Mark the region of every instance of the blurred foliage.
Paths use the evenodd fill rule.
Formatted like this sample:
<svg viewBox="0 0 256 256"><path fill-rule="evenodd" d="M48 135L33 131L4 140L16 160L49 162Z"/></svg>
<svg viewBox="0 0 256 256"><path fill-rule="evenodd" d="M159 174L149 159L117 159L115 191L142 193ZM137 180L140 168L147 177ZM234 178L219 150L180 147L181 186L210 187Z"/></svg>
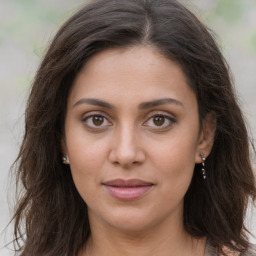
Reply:
<svg viewBox="0 0 256 256"><path fill-rule="evenodd" d="M34 59L34 63L40 62L47 46L57 30L64 21L75 11L87 1L85 0L74 0L70 1L66 0L0 0L0 55L4 54L3 60L8 58L6 49L11 52L10 46L22 56L26 55ZM247 54L253 53L256 57L256 0L179 0L185 3L196 5L204 22L217 33L221 46L224 41L225 45L234 48L239 49ZM24 70L20 70L16 77L24 77ZM16 63L16 68L19 69L20 63Z"/></svg>
<svg viewBox="0 0 256 256"><path fill-rule="evenodd" d="M237 24L244 16L247 12L250 7L250 3L248 1L244 0L243 1L239 0L220 0L222 1L218 1L218 3L215 14L219 16L224 18L227 21L232 23L233 26L235 21Z"/></svg>
<svg viewBox="0 0 256 256"><path fill-rule="evenodd" d="M254 48L256 49L256 31L252 36L251 41Z"/></svg>
<svg viewBox="0 0 256 256"><path fill-rule="evenodd" d="M211 4L211 7L206 10L201 10L201 14L202 18L208 25L211 28L217 33L221 42L225 42L225 45L233 46L240 49L240 50L245 51L249 54L251 53L256 54L256 0L206 0L206 2L212 3L214 2L216 4ZM197 7L200 11L200 2ZM193 1L197 2L196 0Z"/></svg>
<svg viewBox="0 0 256 256"><path fill-rule="evenodd" d="M28 51L31 51L31 44L32 46L33 52L41 57L42 53L40 49L42 45L46 45L48 41L63 21L70 15L72 10L87 1L77 0L70 1L66 0L57 0L53 1L49 0L1 0L0 7L0 12L2 9L0 20L0 27L1 31L0 36L0 44L8 37L11 35L11 37ZM251 40L251 44L247 44L256 51L256 44L255 40L256 36L256 25L250 29L245 21L248 14L252 9L256 10L256 0L208 0L196 1L191 0L190 2L198 5L198 9L200 10L200 5L207 5L207 2L211 3L215 1L217 4L213 5L213 7L206 11L202 9L202 13L210 27L214 26L214 30L220 30L221 35L228 36L229 32L235 31L237 37L241 37L240 33L242 32L245 41ZM50 38L44 38L48 36Z"/></svg>
<svg viewBox="0 0 256 256"><path fill-rule="evenodd" d="M64 20L71 15L71 11L66 10L72 10L72 6L78 6L79 2L78 0L74 0L68 4L62 4L62 2L68 2L66 1L56 1L24 0L1 0L4 2L0 4L0 31L1 29L0 38L0 44L7 40L11 40L23 47L25 51L33 53L42 58L42 47L45 47L52 36Z"/></svg>

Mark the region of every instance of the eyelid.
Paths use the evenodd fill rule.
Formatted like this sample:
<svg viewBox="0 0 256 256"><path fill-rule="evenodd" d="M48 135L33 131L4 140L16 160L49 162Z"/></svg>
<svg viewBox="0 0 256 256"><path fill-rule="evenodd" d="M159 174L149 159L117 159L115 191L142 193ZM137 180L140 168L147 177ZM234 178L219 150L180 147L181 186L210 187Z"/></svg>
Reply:
<svg viewBox="0 0 256 256"><path fill-rule="evenodd" d="M112 122L108 119L110 119L107 114L101 111L91 111L86 113L82 116L81 120L86 127L91 130L101 130L107 127L107 126L111 126L112 124ZM110 123L110 125L108 124L109 125L97 126L99 127L95 126L91 126L85 123L86 120L94 116L101 116L106 120L107 120L108 123Z"/></svg>
<svg viewBox="0 0 256 256"><path fill-rule="evenodd" d="M105 118L110 122L109 118L110 119L111 119L108 114L107 114L103 111L89 111L85 113L84 113L81 119L82 121L91 116L97 115L102 116Z"/></svg>
<svg viewBox="0 0 256 256"><path fill-rule="evenodd" d="M178 122L177 121L175 117L171 114L164 111L153 111L155 112L151 112L147 115L146 120L143 124L143 126L147 126L148 125L144 125L146 123L150 121L150 119L151 119L157 116L161 116L167 119L170 123L170 124L163 126L150 126L151 129L156 130L165 130L172 127L174 123Z"/></svg>
<svg viewBox="0 0 256 256"><path fill-rule="evenodd" d="M152 111L146 115L145 119L149 119L150 118L158 115L161 116L170 117L168 118L176 119L174 115L166 111L159 111L155 110L157 111Z"/></svg>

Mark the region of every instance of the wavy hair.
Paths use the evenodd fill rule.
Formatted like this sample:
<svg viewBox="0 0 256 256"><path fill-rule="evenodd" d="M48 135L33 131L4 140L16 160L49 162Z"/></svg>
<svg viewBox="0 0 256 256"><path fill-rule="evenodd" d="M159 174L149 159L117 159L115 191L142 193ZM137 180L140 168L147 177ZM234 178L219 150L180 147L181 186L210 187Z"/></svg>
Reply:
<svg viewBox="0 0 256 256"><path fill-rule="evenodd" d="M36 74L26 108L25 117L25 133L16 164L17 185L21 182L23 189L14 214L15 246L22 256L37 256L76 255L90 236L90 228L87 215L87 206L75 188L69 167L61 162L61 139L63 135L68 94L75 78L82 67L91 56L108 48L129 47L136 45L149 45L157 49L163 55L178 64L182 69L198 101L200 120L203 120L206 114L211 111L216 112L217 125L213 149L206 162L208 178L205 182L200 175L200 166L196 165L191 183L184 200L184 225L187 232L195 237L207 237L213 246L222 252L224 246L236 252L247 251L248 244L247 231L244 225L244 219L248 201L251 196L254 201L256 196L255 179L250 161L249 141L245 122L236 98L230 75L229 68L219 49L211 32L189 11L175 0L96 0L89 3L72 16L59 30L53 40Z"/></svg>

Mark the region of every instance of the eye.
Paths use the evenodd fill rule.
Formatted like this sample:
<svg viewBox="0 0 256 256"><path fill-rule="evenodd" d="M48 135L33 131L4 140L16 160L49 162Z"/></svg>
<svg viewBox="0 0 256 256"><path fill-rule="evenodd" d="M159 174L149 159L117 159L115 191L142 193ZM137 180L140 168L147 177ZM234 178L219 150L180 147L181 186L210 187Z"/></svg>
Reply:
<svg viewBox="0 0 256 256"><path fill-rule="evenodd" d="M98 114L91 114L91 115L84 117L82 121L88 128L97 129L105 128L106 126L110 126L111 124L108 120L107 118L102 115Z"/></svg>
<svg viewBox="0 0 256 256"><path fill-rule="evenodd" d="M177 121L172 117L167 115L161 114L156 114L148 119L143 125L148 126L155 129L162 129L169 128Z"/></svg>

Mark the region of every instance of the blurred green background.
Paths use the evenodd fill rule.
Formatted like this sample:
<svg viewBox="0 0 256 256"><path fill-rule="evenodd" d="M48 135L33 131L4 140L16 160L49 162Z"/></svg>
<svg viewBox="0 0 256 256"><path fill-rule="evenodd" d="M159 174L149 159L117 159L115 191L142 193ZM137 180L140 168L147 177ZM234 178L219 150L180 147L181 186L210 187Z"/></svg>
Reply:
<svg viewBox="0 0 256 256"><path fill-rule="evenodd" d="M52 37L63 22L86 2L81 0L0 0L0 117L0 206L0 255L5 256L13 254L2 246L11 240L11 227L5 233L3 231L10 218L10 213L7 201L7 192L9 193L11 209L14 188L8 182L8 171L16 155L23 131L23 119L25 102L36 70ZM250 0L180 0L216 33L216 37L223 52L231 67L233 73L235 85L239 94L239 99L249 125L252 134L256 139L256 0ZM247 219L249 228L256 236L256 220L255 209L250 208Z"/></svg>

